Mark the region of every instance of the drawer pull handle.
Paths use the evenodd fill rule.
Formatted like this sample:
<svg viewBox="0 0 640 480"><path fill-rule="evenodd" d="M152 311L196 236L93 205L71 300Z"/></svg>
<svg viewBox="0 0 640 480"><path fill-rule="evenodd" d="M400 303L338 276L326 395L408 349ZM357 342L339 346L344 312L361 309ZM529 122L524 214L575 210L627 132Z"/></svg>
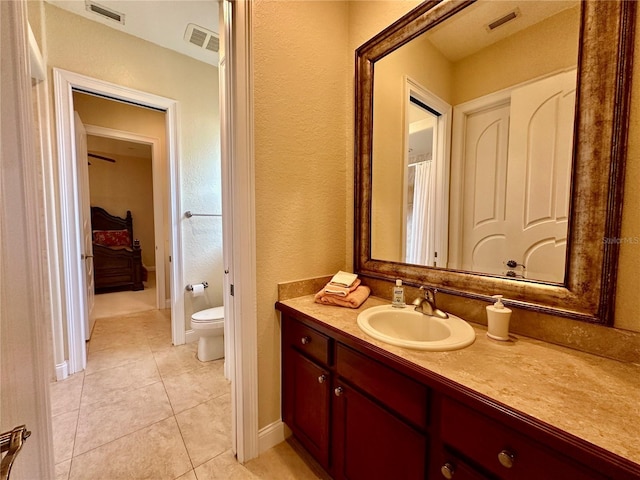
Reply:
<svg viewBox="0 0 640 480"><path fill-rule="evenodd" d="M339 386L340 387L335 388L334 390L335 396L339 397L342 396L343 392L344 392L343 388Z"/></svg>
<svg viewBox="0 0 640 480"><path fill-rule="evenodd" d="M506 468L512 468L514 464L515 459L515 455L506 449L501 451L498 455L498 459L501 465L505 467Z"/></svg>
<svg viewBox="0 0 640 480"><path fill-rule="evenodd" d="M325 374L323 374L318 377L318 383L322 384L326 381L327 377Z"/></svg>
<svg viewBox="0 0 640 480"><path fill-rule="evenodd" d="M444 478L448 480L451 480L453 477L455 472L455 468L452 464L447 462L441 468L441 473Z"/></svg>
<svg viewBox="0 0 640 480"><path fill-rule="evenodd" d="M301 339L301 343L304 345L311 343L311 338L308 336L303 336Z"/></svg>

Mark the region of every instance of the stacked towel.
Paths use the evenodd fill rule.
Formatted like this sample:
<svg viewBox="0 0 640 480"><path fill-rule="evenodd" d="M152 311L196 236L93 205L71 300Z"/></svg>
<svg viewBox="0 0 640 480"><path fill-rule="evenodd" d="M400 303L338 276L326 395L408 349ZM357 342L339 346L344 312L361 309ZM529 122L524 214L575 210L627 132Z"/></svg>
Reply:
<svg viewBox="0 0 640 480"><path fill-rule="evenodd" d="M315 302L327 305L332 305L353 308L358 308L368 297L370 293L370 288L366 286L362 285L356 274L349 273L340 271L315 296Z"/></svg>

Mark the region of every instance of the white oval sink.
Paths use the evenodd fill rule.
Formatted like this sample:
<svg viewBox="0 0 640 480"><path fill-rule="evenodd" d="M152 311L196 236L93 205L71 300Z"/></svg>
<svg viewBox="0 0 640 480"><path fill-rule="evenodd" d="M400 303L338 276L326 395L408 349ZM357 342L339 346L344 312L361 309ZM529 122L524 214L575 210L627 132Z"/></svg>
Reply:
<svg viewBox="0 0 640 480"><path fill-rule="evenodd" d="M445 351L463 348L473 343L475 339L475 331L469 324L457 316L448 313L449 318L445 319L425 315L415 311L413 306L408 306L404 308L395 308L388 304L370 308L360 313L357 318L358 327L367 334L376 339L392 345L421 350L436 351Z"/></svg>

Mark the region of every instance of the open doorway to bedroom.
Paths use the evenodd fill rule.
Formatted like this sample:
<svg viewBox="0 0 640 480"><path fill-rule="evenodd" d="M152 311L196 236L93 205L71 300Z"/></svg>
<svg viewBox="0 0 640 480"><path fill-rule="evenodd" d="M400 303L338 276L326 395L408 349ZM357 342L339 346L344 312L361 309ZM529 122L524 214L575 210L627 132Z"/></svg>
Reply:
<svg viewBox="0 0 640 480"><path fill-rule="evenodd" d="M129 251L118 245L109 245L117 240L101 234L100 229L93 227L95 291L96 295L92 315L94 319L155 309L164 309L169 304L166 286L170 284L170 270L165 249L168 236L166 195L162 192L166 185L165 124L166 113L74 91L73 96L74 108L85 127L87 136L89 195L92 214L105 213L125 220L130 211L132 222L132 237L125 242L137 250L139 274L135 283L131 283ZM96 242L103 243L105 248L96 246ZM112 256L120 253L124 256Z"/></svg>

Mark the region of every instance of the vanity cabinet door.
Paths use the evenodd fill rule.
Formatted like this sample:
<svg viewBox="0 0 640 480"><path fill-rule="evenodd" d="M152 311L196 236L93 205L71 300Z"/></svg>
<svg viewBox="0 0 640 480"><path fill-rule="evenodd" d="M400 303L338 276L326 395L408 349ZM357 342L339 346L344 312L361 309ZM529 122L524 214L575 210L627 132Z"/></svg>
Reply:
<svg viewBox="0 0 640 480"><path fill-rule="evenodd" d="M354 480L389 479L425 479L427 462L427 437L409 426L387 410L343 382L335 382L333 394L333 440L334 478Z"/></svg>
<svg viewBox="0 0 640 480"><path fill-rule="evenodd" d="M331 384L331 375L327 369L307 358L292 348L285 348L283 356L283 419L298 439L320 464L325 468L329 468L330 390Z"/></svg>

